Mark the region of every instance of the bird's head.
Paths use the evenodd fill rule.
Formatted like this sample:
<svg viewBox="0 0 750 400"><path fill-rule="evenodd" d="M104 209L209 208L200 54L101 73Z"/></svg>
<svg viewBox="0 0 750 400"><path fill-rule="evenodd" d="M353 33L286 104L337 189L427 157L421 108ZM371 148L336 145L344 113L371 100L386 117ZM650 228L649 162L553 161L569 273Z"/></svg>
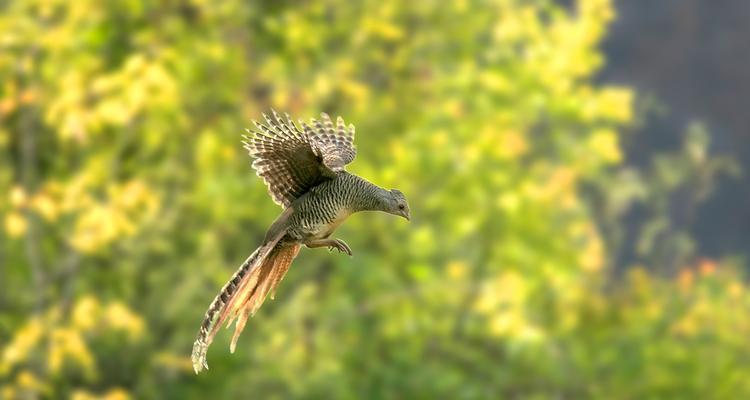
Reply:
<svg viewBox="0 0 750 400"><path fill-rule="evenodd" d="M390 197L388 200L388 207L385 211L391 214L403 217L408 220L410 220L410 212L408 204L406 199L404 195L401 191L394 189L389 190Z"/></svg>

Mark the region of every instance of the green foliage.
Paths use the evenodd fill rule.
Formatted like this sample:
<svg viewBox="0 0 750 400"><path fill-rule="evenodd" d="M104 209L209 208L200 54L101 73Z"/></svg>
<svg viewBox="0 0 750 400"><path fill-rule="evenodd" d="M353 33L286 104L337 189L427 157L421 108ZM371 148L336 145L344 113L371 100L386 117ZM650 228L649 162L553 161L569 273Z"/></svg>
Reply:
<svg viewBox="0 0 750 400"><path fill-rule="evenodd" d="M303 2L119 2L27 0L5 3L0 20L0 187L1 247L0 262L0 397L28 396L91 398L257 398L584 398L743 397L750 389L741 377L745 374L748 290L729 269L704 266L699 279L687 270L678 281L658 280L639 270L614 293L603 290L610 250L580 189L584 183L605 179L621 161L618 131L632 121L633 95L629 89L595 84L592 78L604 61L597 46L614 14L609 0L579 0L573 12L546 0ZM249 324L233 356L227 351L228 335L222 331L208 355L211 370L193 376L188 357L203 311L218 289L259 241L278 212L238 144L244 126L272 107L306 119L323 110L357 124L358 156L350 170L380 185L400 188L410 200L412 224L380 214L356 215L336 233L354 248L354 259L312 250L303 250L277 294ZM124 320L143 325L130 339L105 314L96 330L79 321L80 308L108 309L114 304ZM43 337L65 337L61 366L52 363L54 348L41 345ZM659 193L669 176L658 176L647 193ZM23 338L27 329L37 329L35 342Z"/></svg>

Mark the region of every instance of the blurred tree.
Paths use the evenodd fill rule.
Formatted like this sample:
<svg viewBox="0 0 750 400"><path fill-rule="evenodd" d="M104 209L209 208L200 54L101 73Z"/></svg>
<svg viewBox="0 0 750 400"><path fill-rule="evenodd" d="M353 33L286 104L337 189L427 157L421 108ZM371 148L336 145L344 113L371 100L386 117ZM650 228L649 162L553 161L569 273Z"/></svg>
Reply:
<svg viewBox="0 0 750 400"><path fill-rule="evenodd" d="M621 271L627 268L627 263L632 262L648 265L661 274L668 276L675 276L683 266L696 263L700 257L696 252L695 242L690 232L699 207L712 193L718 179L725 175L736 177L740 173L738 164L730 157L709 155L709 136L704 126L694 122L687 130L682 148L679 152L663 153L653 158L651 167L644 171L628 166L624 166L593 180L588 187L587 194L597 221L606 238L611 268Z"/></svg>
<svg viewBox="0 0 750 400"><path fill-rule="evenodd" d="M548 0L308 2L145 2L28 0L5 3L0 18L0 170L2 231L0 340L3 364L0 380L5 398L19 391L51 397L231 398L264 397L343 398L615 398L668 397L679 394L750 393L743 379L748 319L726 310L714 317L706 311L732 302L745 309L750 298L736 276L709 263L700 279L688 268L677 283L656 280L639 270L622 290L610 295L600 291L609 254L580 188L582 183L608 176L621 161L618 130L633 119L630 89L595 84L591 79L604 62L597 47L613 15L609 0L580 0L571 12ZM280 288L279 301L267 304L250 325L234 356L222 349L229 339L221 334L209 355L212 370L195 378L189 369L189 349L207 303L231 273L262 238L263 230L279 211L252 173L239 145L239 134L248 121L271 107L305 118L324 110L357 123L359 155L351 170L380 184L402 187L413 208L413 223L407 226L377 215L353 218L340 231L356 251L355 260L306 251ZM119 304L143 324L143 337L114 353L96 344L96 336L67 330L75 360L99 372L84 379L57 378L53 361L11 362L27 328L52 317L36 337L53 337L72 322L80 304Z"/></svg>

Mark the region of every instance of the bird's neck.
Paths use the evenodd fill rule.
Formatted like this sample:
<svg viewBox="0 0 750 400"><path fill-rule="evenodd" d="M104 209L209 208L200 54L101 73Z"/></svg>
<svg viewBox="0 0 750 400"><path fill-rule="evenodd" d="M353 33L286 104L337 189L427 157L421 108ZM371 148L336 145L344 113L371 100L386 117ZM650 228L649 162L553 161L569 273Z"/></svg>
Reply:
<svg viewBox="0 0 750 400"><path fill-rule="evenodd" d="M353 212L364 211L384 211L389 207L387 202L390 196L390 192L364 179L350 174L353 180L352 184L355 188L356 194L352 199L351 207Z"/></svg>

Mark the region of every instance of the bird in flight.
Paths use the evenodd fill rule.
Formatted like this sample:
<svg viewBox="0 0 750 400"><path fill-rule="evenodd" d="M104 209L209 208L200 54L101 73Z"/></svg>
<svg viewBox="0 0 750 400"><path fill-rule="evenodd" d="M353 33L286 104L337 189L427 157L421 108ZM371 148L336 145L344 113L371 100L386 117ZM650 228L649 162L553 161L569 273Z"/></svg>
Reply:
<svg viewBox="0 0 750 400"><path fill-rule="evenodd" d="M230 345L230 352L234 352L238 338L250 316L255 313L270 292L273 299L275 290L303 245L312 248L324 247L351 255L351 249L343 240L330 238L337 227L353 213L361 211L381 211L410 219L409 207L403 193L395 189L387 190L345 171L344 167L355 159L354 125L345 125L342 118L338 117L335 127L328 114L323 113L320 120L311 119L310 125L300 121L301 130L286 113L283 118L273 110L272 117L264 115L266 125L254 121L257 131L248 131L249 135L245 137L244 146L254 159L252 166L265 183L272 199L284 209L267 231L263 242L243 263L214 299L206 312L193 347L191 360L196 373L208 367L206 360L207 350L221 326L226 322L227 326L236 321L234 333Z"/></svg>

